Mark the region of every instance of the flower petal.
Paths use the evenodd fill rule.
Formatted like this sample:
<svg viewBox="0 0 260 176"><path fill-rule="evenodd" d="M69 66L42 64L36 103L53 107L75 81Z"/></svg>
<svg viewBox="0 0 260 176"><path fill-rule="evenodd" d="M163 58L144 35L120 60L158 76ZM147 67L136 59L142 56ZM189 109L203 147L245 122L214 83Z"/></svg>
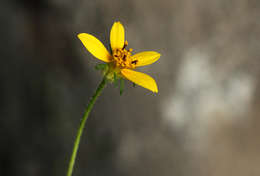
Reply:
<svg viewBox="0 0 260 176"><path fill-rule="evenodd" d="M155 62L160 58L160 54L156 52L152 51L144 51L146 52L141 52L136 54L132 56L133 60L137 60L137 62L136 66L139 67L137 66L142 66L149 65Z"/></svg>
<svg viewBox="0 0 260 176"><path fill-rule="evenodd" d="M122 69L121 72L122 75L129 80L143 87L152 91L153 92L157 93L158 91L157 85L154 79L148 75L143 73L134 71L129 69Z"/></svg>
<svg viewBox="0 0 260 176"><path fill-rule="evenodd" d="M110 42L112 50L118 49L122 49L124 45L125 39L125 33L123 25L119 22L115 22L112 27L111 29L110 36Z"/></svg>
<svg viewBox="0 0 260 176"><path fill-rule="evenodd" d="M89 52L98 59L99 59L105 62L110 62L111 58L111 56L110 54L102 43L95 37L89 34L85 33L80 33L82 34L78 34L78 37Z"/></svg>

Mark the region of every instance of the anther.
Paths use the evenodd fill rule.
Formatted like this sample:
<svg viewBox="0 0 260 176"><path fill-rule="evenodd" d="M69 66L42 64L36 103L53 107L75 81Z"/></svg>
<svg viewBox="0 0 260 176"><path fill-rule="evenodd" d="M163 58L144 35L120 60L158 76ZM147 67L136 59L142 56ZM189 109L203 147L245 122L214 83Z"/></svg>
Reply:
<svg viewBox="0 0 260 176"><path fill-rule="evenodd" d="M135 60L131 62L131 63L136 65L138 61L139 60Z"/></svg>
<svg viewBox="0 0 260 176"><path fill-rule="evenodd" d="M128 46L128 42L126 40L124 43L123 49L124 49Z"/></svg>

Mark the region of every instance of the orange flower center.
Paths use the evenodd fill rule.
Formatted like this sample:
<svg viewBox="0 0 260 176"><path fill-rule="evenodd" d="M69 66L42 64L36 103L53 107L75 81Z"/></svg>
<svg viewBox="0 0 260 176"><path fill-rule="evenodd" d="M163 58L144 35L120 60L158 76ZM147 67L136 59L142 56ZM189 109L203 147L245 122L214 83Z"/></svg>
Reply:
<svg viewBox="0 0 260 176"><path fill-rule="evenodd" d="M126 40L124 46L122 49L117 49L113 51L113 56L114 62L116 66L116 67L123 68L128 68L133 69L135 68L138 61L138 60L132 58L132 53L130 53L134 50L131 48L128 50L125 49L128 44L128 43Z"/></svg>

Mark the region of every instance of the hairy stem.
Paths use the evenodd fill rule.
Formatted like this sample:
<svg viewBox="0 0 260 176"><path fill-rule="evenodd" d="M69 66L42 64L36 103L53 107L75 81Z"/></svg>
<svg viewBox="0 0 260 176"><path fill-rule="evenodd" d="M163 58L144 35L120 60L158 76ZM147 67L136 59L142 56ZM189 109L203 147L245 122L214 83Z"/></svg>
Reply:
<svg viewBox="0 0 260 176"><path fill-rule="evenodd" d="M105 75L102 81L99 85L91 99L86 109L83 117L80 123L79 129L78 129L76 138L75 140L73 149L69 164L69 166L67 172L67 176L71 176L72 175L75 162L76 156L77 158L77 153L79 146L81 138L86 122L95 102L102 92L105 86L107 81L106 77Z"/></svg>

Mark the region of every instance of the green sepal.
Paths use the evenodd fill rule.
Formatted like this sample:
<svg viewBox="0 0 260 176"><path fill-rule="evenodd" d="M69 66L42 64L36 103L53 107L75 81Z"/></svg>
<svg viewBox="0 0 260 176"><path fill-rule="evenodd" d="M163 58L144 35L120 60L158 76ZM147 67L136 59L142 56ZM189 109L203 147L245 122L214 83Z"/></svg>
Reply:
<svg viewBox="0 0 260 176"><path fill-rule="evenodd" d="M113 80L115 88L116 87L118 87L118 83L119 79L118 80L117 75L114 71L114 80Z"/></svg>
<svg viewBox="0 0 260 176"><path fill-rule="evenodd" d="M103 71L107 69L108 67L108 65L106 64L97 64L95 67L96 70L102 70Z"/></svg>
<svg viewBox="0 0 260 176"><path fill-rule="evenodd" d="M124 90L124 79L121 78L120 81L120 95L122 95Z"/></svg>
<svg viewBox="0 0 260 176"><path fill-rule="evenodd" d="M135 83L131 84L134 86L132 87L136 87L136 84Z"/></svg>

